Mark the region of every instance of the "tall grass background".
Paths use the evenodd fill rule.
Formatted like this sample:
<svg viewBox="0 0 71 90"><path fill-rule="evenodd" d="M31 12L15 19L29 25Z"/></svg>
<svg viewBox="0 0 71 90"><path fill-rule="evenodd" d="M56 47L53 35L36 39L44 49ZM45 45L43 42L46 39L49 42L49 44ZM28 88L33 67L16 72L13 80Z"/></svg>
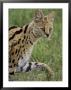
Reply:
<svg viewBox="0 0 71 90"><path fill-rule="evenodd" d="M48 13L51 13L49 12L54 11L55 13L54 28L53 35L52 33L51 40L48 40L48 38L41 38L38 42L34 47L32 55L32 59L33 58L35 59L32 61L37 61L48 64L52 69L54 72L54 78L49 80L52 81L61 81L62 79L62 10L60 9L43 9L44 15L48 15ZM30 23L32 20L34 16L35 10L36 9L9 9L9 27L15 25L16 25L20 27L24 26L26 24ZM28 73L20 72L22 73L17 73L13 76L12 76L10 80L16 80L31 81L47 81L46 77L46 73L44 71L40 71L36 70L38 71L26 72Z"/></svg>

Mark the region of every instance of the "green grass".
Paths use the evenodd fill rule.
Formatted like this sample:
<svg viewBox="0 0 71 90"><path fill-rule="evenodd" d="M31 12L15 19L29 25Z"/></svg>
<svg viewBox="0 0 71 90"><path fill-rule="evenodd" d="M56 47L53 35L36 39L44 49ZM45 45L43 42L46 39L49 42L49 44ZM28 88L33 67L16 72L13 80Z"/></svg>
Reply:
<svg viewBox="0 0 71 90"><path fill-rule="evenodd" d="M54 10L55 12L56 17L55 15L54 28L54 30L52 35L51 40L49 40L46 38L41 38L35 46L33 50L32 57L33 57L35 61L37 61L48 64L52 69L54 71L54 75L55 74L53 79L49 79L52 81L61 81L62 79L62 10L60 9L45 9L43 10L45 15L47 15L49 12ZM28 23L31 22L32 18L33 18L34 12L36 10L32 9L17 9L19 10L14 9L10 9L9 12L9 26L17 25L18 26L23 26L23 25ZM25 73L16 73L14 77L13 75L11 78L11 80L16 80L31 81L44 81L48 80L46 78L46 73L43 71L42 71L36 70L38 71L34 71Z"/></svg>

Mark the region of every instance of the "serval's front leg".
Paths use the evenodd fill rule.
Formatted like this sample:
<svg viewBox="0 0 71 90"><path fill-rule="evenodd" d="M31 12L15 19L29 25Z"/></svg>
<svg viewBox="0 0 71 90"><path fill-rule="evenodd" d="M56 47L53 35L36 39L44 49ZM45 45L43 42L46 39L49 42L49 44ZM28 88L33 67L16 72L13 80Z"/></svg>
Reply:
<svg viewBox="0 0 71 90"><path fill-rule="evenodd" d="M47 77L49 81L52 77L53 80L54 74L54 73L48 65L40 62L27 62L25 66L21 67L20 71L21 70L23 72L28 72L34 70L38 70L38 69L43 71L44 69L46 71Z"/></svg>

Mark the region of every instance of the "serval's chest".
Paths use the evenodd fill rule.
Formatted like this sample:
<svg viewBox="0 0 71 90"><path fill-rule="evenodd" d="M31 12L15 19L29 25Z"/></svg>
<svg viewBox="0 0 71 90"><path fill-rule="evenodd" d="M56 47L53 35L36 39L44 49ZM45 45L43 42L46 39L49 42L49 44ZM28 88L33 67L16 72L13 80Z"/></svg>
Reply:
<svg viewBox="0 0 71 90"><path fill-rule="evenodd" d="M33 42L32 38L33 38L31 33L28 34L27 31L26 32L28 26L27 25L22 28L18 27L12 27L9 32L9 68L12 68L19 64L20 65L24 65L30 58L32 52L33 46L34 45Z"/></svg>

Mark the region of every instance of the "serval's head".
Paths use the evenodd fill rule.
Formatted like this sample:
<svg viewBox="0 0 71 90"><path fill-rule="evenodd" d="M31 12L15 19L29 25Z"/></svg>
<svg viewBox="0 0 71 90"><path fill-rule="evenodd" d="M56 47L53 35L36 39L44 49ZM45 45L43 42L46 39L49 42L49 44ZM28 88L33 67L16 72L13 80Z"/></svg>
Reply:
<svg viewBox="0 0 71 90"><path fill-rule="evenodd" d="M39 36L45 36L50 37L53 30L53 26L54 18L54 12L49 13L47 16L44 16L43 12L41 12L43 11L39 9L35 11L35 15L33 21L34 19L34 26L33 27L34 33L38 35Z"/></svg>

